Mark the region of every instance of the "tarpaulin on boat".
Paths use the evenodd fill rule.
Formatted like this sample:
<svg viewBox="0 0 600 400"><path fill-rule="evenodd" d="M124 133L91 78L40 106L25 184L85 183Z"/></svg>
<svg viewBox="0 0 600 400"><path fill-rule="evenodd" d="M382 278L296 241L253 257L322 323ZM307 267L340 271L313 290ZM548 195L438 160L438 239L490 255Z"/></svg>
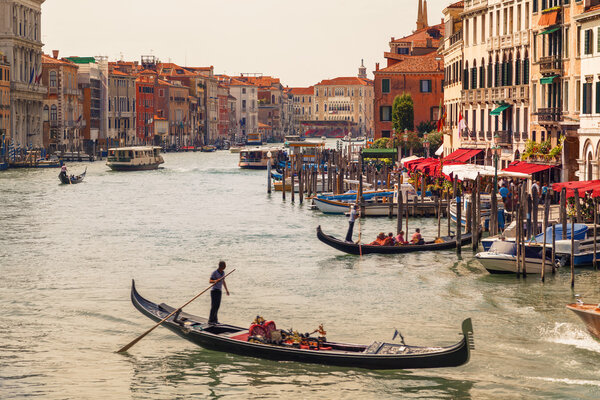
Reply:
<svg viewBox="0 0 600 400"><path fill-rule="evenodd" d="M574 228L575 236L574 240L581 240L585 239L588 229L587 225L583 224L574 224ZM556 240L562 240L562 235L563 231L562 224L558 224L554 226L554 235ZM548 227L546 230L546 243L552 243L552 227ZM535 237L535 241L539 243L543 243L544 237L544 232ZM566 235L567 239L571 239L571 225L567 223Z"/></svg>
<svg viewBox="0 0 600 400"><path fill-rule="evenodd" d="M490 177L495 176L496 172L495 167L472 164L457 164L455 165L443 165L442 170L443 174L449 176L452 174L456 179L463 180L475 180L478 175ZM530 178L530 175L521 173L501 171L497 171L498 177L508 177L524 179Z"/></svg>

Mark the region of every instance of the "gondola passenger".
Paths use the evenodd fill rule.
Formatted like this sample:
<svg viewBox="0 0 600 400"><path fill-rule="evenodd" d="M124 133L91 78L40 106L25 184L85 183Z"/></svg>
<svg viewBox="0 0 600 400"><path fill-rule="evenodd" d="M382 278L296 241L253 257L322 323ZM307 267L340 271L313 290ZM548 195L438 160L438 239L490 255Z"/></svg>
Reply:
<svg viewBox="0 0 600 400"><path fill-rule="evenodd" d="M404 237L404 231L400 231L396 237L395 240L395 244L398 245L404 245L408 244Z"/></svg>
<svg viewBox="0 0 600 400"><path fill-rule="evenodd" d="M380 232L377 237L376 240L368 244L371 245L380 246L384 245L386 238L385 234L382 232Z"/></svg>
<svg viewBox="0 0 600 400"><path fill-rule="evenodd" d="M419 245L423 245L424 243L424 239L423 239L419 228L417 228L411 239L411 243L414 244Z"/></svg>

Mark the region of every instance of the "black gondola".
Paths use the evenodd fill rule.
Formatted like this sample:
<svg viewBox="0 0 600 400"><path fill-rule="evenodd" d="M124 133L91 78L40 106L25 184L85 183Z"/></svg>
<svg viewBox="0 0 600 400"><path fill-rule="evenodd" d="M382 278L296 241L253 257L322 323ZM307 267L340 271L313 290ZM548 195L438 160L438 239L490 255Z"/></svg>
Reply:
<svg viewBox="0 0 600 400"><path fill-rule="evenodd" d="M85 177L87 171L87 167L84 172L81 174L76 176L72 175L68 176L66 172L62 170L59 174L59 177L60 181L64 184L76 184L82 182Z"/></svg>
<svg viewBox="0 0 600 400"><path fill-rule="evenodd" d="M184 338L204 348L236 354L280 361L294 361L327 365L376 369L406 369L452 367L463 365L468 362L473 344L473 330L470 317L462 322L462 339L456 344L446 347L422 347L393 343L374 342L370 345L361 345L323 341L314 346L295 346L284 343L274 344L255 336L249 336L249 329L226 324L209 325L207 319L182 312L168 318L162 325ZM161 321L176 309L164 304L157 304L143 298L137 291L132 280L131 298L133 305L141 312L152 320ZM268 333L273 337L282 331L275 330Z"/></svg>
<svg viewBox="0 0 600 400"><path fill-rule="evenodd" d="M353 243L338 239L330 235L325 235L319 225L317 228L317 236L320 241L336 249L346 253L355 255L364 254L397 254L413 252L429 251L444 250L456 248L456 240L454 236L441 237L445 241L441 243L436 243L432 241L426 242L421 245L384 246L369 245ZM461 246L468 245L471 241L471 233L463 233L461 240Z"/></svg>

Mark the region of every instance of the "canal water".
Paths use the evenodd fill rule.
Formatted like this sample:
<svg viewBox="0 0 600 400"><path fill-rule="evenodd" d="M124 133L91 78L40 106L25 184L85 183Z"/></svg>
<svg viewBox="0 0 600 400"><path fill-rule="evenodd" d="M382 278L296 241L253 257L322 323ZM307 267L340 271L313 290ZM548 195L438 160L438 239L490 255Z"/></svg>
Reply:
<svg viewBox="0 0 600 400"><path fill-rule="evenodd" d="M320 224L325 232L343 237L348 223L344 216L328 216L282 199L280 193L266 194L266 172L237 169L237 155L224 151L212 153L167 153L161 170L125 173L112 172L101 162L68 165L75 174L87 167L85 183L71 186L59 185L58 170L11 170L0 174L0 398L90 399L105 398L163 399L168 398L338 398L342 399L397 398L560 398L597 399L600 395L600 343L589 337L578 318L564 307L579 293L588 302L600 301L600 275L590 270L578 271L575 291L570 290L567 270L541 284L537 277L489 276L466 247L460 259L453 250L426 254L349 256L318 242L314 229ZM204 289L219 259L237 270L227 280L232 295L223 299L219 320L248 327L257 314L275 321L278 327L308 332L323 323L330 339L360 343L390 339L397 328L410 345L449 345L458 341L462 319L473 318L475 349L468 364L458 368L404 371L373 371L261 360L204 350L159 327L124 355L115 352L154 324L132 307L129 297L132 278L143 296L178 307ZM363 220L360 228L365 242L373 240L379 231L394 231L395 220L383 218ZM438 231L435 219L416 219L409 221L410 231L419 226L427 239ZM186 308L192 314L208 315L210 299L206 294Z"/></svg>

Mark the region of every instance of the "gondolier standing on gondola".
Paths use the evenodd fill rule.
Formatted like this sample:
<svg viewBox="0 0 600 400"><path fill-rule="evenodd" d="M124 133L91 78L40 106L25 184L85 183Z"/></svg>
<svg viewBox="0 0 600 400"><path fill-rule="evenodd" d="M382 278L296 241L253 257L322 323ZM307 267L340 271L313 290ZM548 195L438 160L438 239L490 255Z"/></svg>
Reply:
<svg viewBox="0 0 600 400"><path fill-rule="evenodd" d="M224 277L224 271L226 267L225 261L220 261L219 264L218 269L213 272L210 277L209 283L217 283L212 287L211 294L211 309L208 324L218 324L218 311L220 307L221 300L222 294L222 287L224 287L227 295L229 296L229 292L225 280L218 280Z"/></svg>
<svg viewBox="0 0 600 400"><path fill-rule="evenodd" d="M345 240L347 242L351 242L352 244L353 229L355 221L359 213L357 204L353 204L350 211L349 218L349 225L347 234Z"/></svg>

